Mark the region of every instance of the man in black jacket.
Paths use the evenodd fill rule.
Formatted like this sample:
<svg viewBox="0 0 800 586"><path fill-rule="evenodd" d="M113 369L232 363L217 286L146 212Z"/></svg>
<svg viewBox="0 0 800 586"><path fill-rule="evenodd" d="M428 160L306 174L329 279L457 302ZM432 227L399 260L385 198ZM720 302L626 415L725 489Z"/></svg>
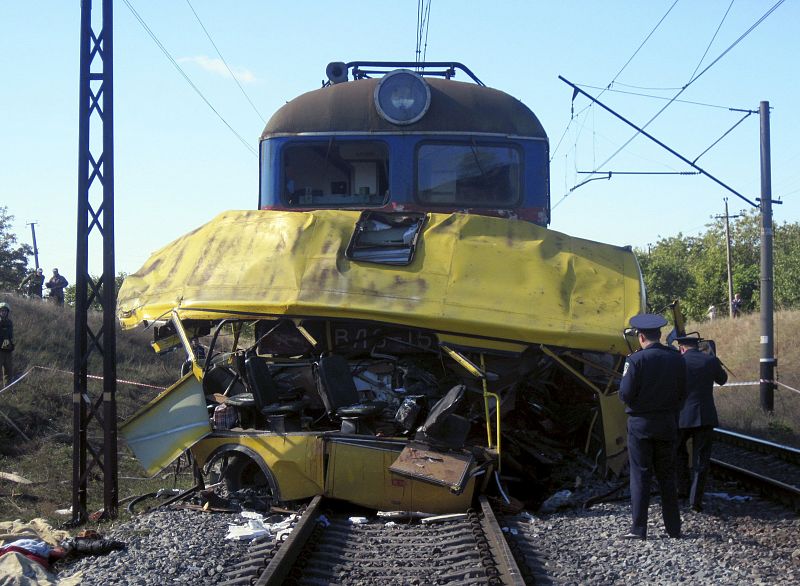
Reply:
<svg viewBox="0 0 800 586"><path fill-rule="evenodd" d="M9 316L10 312L10 308L6 302L0 302L0 380L2 383L0 387L4 387L11 383L13 375L12 360L12 354L14 346L13 323Z"/></svg>
<svg viewBox="0 0 800 586"><path fill-rule="evenodd" d="M677 337L678 343L686 365L687 377L687 397L679 417L680 437L678 455L679 462L683 464L686 460L686 445L688 440L692 439L691 476L691 487L689 497L689 503L692 509L698 512L702 511L703 493L711 455L713 428L719 424L713 397L713 386L715 382L723 386L727 381L727 374L718 358L699 350L700 338L695 336Z"/></svg>
<svg viewBox="0 0 800 586"><path fill-rule="evenodd" d="M50 298L58 305L64 305L64 289L68 286L68 282L66 278L60 274L57 268L54 268L52 276L45 285L50 291Z"/></svg>
<svg viewBox="0 0 800 586"><path fill-rule="evenodd" d="M632 527L625 539L646 539L651 481L654 472L661 492L662 514L666 531L671 538L681 537L681 524L675 480L675 443L677 439L677 417L686 395L686 368L681 356L675 349L660 344L661 328L668 323L662 316L643 313L630 319L631 326L636 329L641 349L627 357L619 390L620 398L625 403L628 416L628 443L632 516Z"/></svg>

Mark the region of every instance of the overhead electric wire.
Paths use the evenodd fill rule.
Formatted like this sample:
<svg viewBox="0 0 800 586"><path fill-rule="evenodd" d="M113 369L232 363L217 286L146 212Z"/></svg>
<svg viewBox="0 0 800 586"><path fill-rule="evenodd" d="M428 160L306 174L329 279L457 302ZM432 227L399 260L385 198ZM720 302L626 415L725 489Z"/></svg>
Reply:
<svg viewBox="0 0 800 586"><path fill-rule="evenodd" d="M657 30L669 14L675 7L679 0L675 0L641 43L631 56L608 84L607 88L611 88L617 79L627 67ZM602 91L597 97L601 97L604 91ZM586 107L587 108L591 107L591 104Z"/></svg>
<svg viewBox="0 0 800 586"><path fill-rule="evenodd" d="M262 116L230 67L208 31L201 20L199 16L191 4L190 0L186 0L187 4L212 45L231 76L254 111L264 124L266 124L266 119Z"/></svg>
<svg viewBox="0 0 800 586"><path fill-rule="evenodd" d="M193 83L189 77L144 21L128 0L122 0L144 29L184 79L197 94L223 123L239 140L253 155L258 156L256 149L251 145L232 127L203 94L199 88Z"/></svg>
<svg viewBox="0 0 800 586"><path fill-rule="evenodd" d="M703 55L699 61L695 69L691 74L690 79L696 74L702 63L709 51L720 30L726 19L732 7L735 0L731 0L729 5L707 47Z"/></svg>
<svg viewBox="0 0 800 586"><path fill-rule="evenodd" d="M425 30L425 40L423 52L423 56L422 61L425 62L426 58L427 50L428 38L430 27L430 12L431 8L432 0L428 0Z"/></svg>
<svg viewBox="0 0 800 586"><path fill-rule="evenodd" d="M620 69L608 84L606 89L610 88L634 58L660 26L675 6L679 0L675 0L672 4L640 44L631 56ZM573 109L573 111L563 134L551 156L550 163L553 160L563 139L576 116L580 116L585 111L593 105L591 103L575 114ZM604 90L597 97L601 97Z"/></svg>
<svg viewBox="0 0 800 586"><path fill-rule="evenodd" d="M786 0L779 0L774 5L715 59L705 68L698 74L694 76L654 115L643 125L624 143L611 155L596 168L604 167L623 150L645 129L657 118L692 84L717 63L729 52L745 38L781 5ZM577 185L565 193L562 197L556 204L551 207L551 210L561 204L566 197L581 185ZM574 100L575 94L572 95Z"/></svg>
<svg viewBox="0 0 800 586"><path fill-rule="evenodd" d="M754 30L781 5L786 1L784 0L779 0L775 4L746 31L713 61L697 75L692 77L688 83L682 88L682 91L687 88L704 74L745 38Z"/></svg>
<svg viewBox="0 0 800 586"><path fill-rule="evenodd" d="M600 86L596 86L588 84L579 84L580 87L608 91L606 92L618 93L640 97L643 97L665 101L672 99L665 96L658 96L654 95L628 91L604 88ZM737 108L694 101L674 99L673 101L690 105L694 105L731 111L745 111L749 112L752 110L746 110L741 108ZM675 89L682 89L680 88L672 88Z"/></svg>
<svg viewBox="0 0 800 586"><path fill-rule="evenodd" d="M721 136L695 158L692 162L695 163L705 154L715 146L754 112L748 112L729 129Z"/></svg>
<svg viewBox="0 0 800 586"><path fill-rule="evenodd" d="M432 0L418 0L417 11L416 43L415 56L415 61L418 63L425 60L427 48L427 42L429 26L430 10ZM425 40L423 52L423 36Z"/></svg>

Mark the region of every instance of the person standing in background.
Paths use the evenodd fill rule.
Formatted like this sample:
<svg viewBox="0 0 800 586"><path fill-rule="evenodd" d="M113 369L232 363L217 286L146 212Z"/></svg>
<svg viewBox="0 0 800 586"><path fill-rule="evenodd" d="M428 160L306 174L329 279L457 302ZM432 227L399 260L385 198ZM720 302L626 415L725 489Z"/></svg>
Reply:
<svg viewBox="0 0 800 586"><path fill-rule="evenodd" d="M5 302L0 302L0 371L2 387L6 387L12 382L13 374L12 355L14 348L14 343L13 324L10 318L10 306Z"/></svg>
<svg viewBox="0 0 800 586"><path fill-rule="evenodd" d="M60 274L57 268L54 268L52 276L45 285L49 290L51 299L58 305L64 305L64 290L68 285L67 279Z"/></svg>

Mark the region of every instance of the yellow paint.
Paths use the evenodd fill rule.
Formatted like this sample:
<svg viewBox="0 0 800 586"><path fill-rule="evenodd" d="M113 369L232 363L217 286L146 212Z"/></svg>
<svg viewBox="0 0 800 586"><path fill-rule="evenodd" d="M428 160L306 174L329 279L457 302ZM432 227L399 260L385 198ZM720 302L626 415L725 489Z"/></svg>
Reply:
<svg viewBox="0 0 800 586"><path fill-rule="evenodd" d="M621 334L630 317L643 311L640 271L631 250L575 238L522 221L457 214L429 214L413 262L405 267L350 261L343 255L360 213L327 209L313 212L233 211L220 214L214 220L157 251L138 272L126 278L119 295L119 318L126 329L159 318L176 308L181 319L217 319L243 313L371 320L445 332L481 347L480 337L507 344L543 343L563 347L617 353L627 352Z"/></svg>
<svg viewBox="0 0 800 586"><path fill-rule="evenodd" d="M281 499L286 501L302 499L322 494L324 485L323 470L323 445L322 434L308 433L300 433L280 435L263 432L249 432L222 437L213 435L196 444L192 450L200 466L204 466L212 453L219 448L226 446L230 447L243 446L252 450L261 457L272 473L278 485Z"/></svg>
<svg viewBox="0 0 800 586"><path fill-rule="evenodd" d="M388 469L401 452L402 442L395 442L392 449L385 449L386 442L365 436L360 437L363 443L359 445L337 442L326 438L324 433L292 433L281 435L263 432L219 435L212 435L198 442L192 449L199 465L204 466L214 452L221 448L229 449L242 445L259 455L270 470L277 484L281 500L288 501L303 499L320 494L378 510L415 510L440 513L462 512L469 508L475 486L474 479L469 479L462 494L455 495L448 488L402 477L392 473ZM327 472L323 471L327 456Z"/></svg>
<svg viewBox="0 0 800 586"><path fill-rule="evenodd" d="M149 475L154 475L168 465L184 451L211 431L206 403L201 384L192 374L188 374L151 401L130 418L119 430L143 467Z"/></svg>
<svg viewBox="0 0 800 586"><path fill-rule="evenodd" d="M398 510L432 512L443 514L466 511L470 506L474 485L474 478L468 481L463 492L457 496L445 487L400 476L389 471L389 467L399 455L402 445L396 450L388 450L370 446L331 442L328 449L330 454L325 495L378 510Z"/></svg>

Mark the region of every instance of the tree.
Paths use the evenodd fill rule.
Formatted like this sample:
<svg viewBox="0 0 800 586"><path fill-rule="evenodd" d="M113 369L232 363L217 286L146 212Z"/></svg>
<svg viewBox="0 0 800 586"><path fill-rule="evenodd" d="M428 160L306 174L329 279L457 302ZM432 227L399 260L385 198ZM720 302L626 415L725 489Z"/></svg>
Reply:
<svg viewBox="0 0 800 586"><path fill-rule="evenodd" d="M14 290L25 277L28 263L27 257L34 252L28 244L18 244L16 235L11 232L11 227L14 216L10 215L6 206L0 206L0 290Z"/></svg>
<svg viewBox="0 0 800 586"><path fill-rule="evenodd" d="M717 305L720 315L728 315L727 275L724 225L721 219L707 225L706 232L695 237L686 237L681 234L660 240L646 252L637 250L648 295L650 310L659 312L674 299L680 299L686 317L697 320L704 319L709 305ZM731 225L732 273L734 292L739 292L744 302L744 311L756 311L760 309L760 251L761 239L760 226L761 218L757 209L742 213L740 218ZM785 224L773 226L774 240L774 296L776 307L790 309L800 307L800 223Z"/></svg>

